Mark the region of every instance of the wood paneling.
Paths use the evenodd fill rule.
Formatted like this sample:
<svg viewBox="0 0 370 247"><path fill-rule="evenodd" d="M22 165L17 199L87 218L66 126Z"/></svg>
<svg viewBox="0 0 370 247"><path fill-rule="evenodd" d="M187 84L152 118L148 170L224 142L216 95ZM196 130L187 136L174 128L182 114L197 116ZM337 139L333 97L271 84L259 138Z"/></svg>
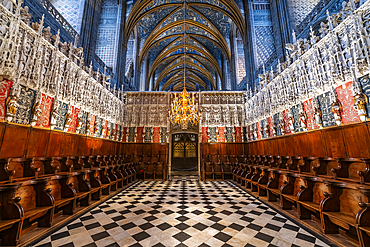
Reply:
<svg viewBox="0 0 370 247"><path fill-rule="evenodd" d="M244 147L244 145L242 144L234 144L235 146L235 154L237 155L241 155L245 154Z"/></svg>
<svg viewBox="0 0 370 247"><path fill-rule="evenodd" d="M326 155L326 151L325 144L323 140L322 131L311 131L313 132L308 132L307 135L310 148L310 153L312 157L325 157Z"/></svg>
<svg viewBox="0 0 370 247"><path fill-rule="evenodd" d="M5 131L0 151L0 157L3 158L7 158L11 157L14 158L19 157L23 157L27 144L28 136L30 128L26 126L11 125L7 125L5 129Z"/></svg>
<svg viewBox="0 0 370 247"><path fill-rule="evenodd" d="M46 153L47 146L49 138L50 132L49 130L39 129L34 129L30 132L30 136L29 139L27 143L26 157L28 158L37 157L43 157Z"/></svg>
<svg viewBox="0 0 370 247"><path fill-rule="evenodd" d="M48 145L47 153L46 156L49 157L53 157L60 156L60 153L61 147L63 144L64 133L52 131L50 134Z"/></svg>
<svg viewBox="0 0 370 247"><path fill-rule="evenodd" d="M345 158L346 156L346 150L345 146L342 132L342 128L334 128L324 131L324 132L326 147L328 157L332 157Z"/></svg>
<svg viewBox="0 0 370 247"><path fill-rule="evenodd" d="M343 129L343 133L348 152L349 157L354 158L370 158L370 153L369 151L370 145L368 145L370 142L369 133L366 124L362 124L358 125L354 125L346 126Z"/></svg>
<svg viewBox="0 0 370 247"><path fill-rule="evenodd" d="M296 155L299 156L305 157L309 157L310 153L310 149L308 140L307 135L307 133L301 133L296 135L295 134L294 139L296 147Z"/></svg>
<svg viewBox="0 0 370 247"><path fill-rule="evenodd" d="M84 136L77 135L76 138L77 146L75 155L78 156L86 155L87 154L86 151L87 150L86 145L86 137Z"/></svg>
<svg viewBox="0 0 370 247"><path fill-rule="evenodd" d="M293 156L295 156L297 152L297 147L295 142L294 135L290 135L285 138L284 137L285 141L286 155Z"/></svg>
<svg viewBox="0 0 370 247"><path fill-rule="evenodd" d="M61 154L60 155L64 157L69 156L73 156L75 155L78 143L77 135L69 134L64 134L64 138L63 143L61 150Z"/></svg>

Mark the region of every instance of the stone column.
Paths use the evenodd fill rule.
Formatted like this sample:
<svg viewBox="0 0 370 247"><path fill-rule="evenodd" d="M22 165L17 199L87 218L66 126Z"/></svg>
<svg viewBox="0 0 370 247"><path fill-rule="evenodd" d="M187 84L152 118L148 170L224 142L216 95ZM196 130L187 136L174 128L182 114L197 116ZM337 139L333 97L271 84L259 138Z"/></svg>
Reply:
<svg viewBox="0 0 370 247"><path fill-rule="evenodd" d="M220 85L220 80L217 72L215 72L214 78L215 76L215 81L217 88L221 88Z"/></svg>
<svg viewBox="0 0 370 247"><path fill-rule="evenodd" d="M238 65L238 60L237 41L237 36L235 23L234 25L233 23L230 38L230 45L232 60L230 68L231 70L231 90L236 90L236 88L239 76Z"/></svg>
<svg viewBox="0 0 370 247"><path fill-rule="evenodd" d="M124 30L126 18L127 5L127 1L125 0L120 0L119 9L118 23L117 28L118 32L117 47L117 53L115 65L114 70L114 72L117 78L117 83L119 87L120 89L124 82L125 76L127 46L128 45L123 43L124 35Z"/></svg>
<svg viewBox="0 0 370 247"><path fill-rule="evenodd" d="M140 41L139 32L136 30L135 34L134 45L134 83L136 90L140 90L140 85L141 69L141 65L138 64L138 59L140 47Z"/></svg>
<svg viewBox="0 0 370 247"><path fill-rule="evenodd" d="M149 91L153 91L153 89L155 82L155 70L154 73L152 75L151 80L149 86Z"/></svg>
<svg viewBox="0 0 370 247"><path fill-rule="evenodd" d="M97 0L85 0L83 15L81 24L80 37L80 43L84 50L84 59L85 65L89 65L91 60L90 59L92 53L95 53L97 43L99 23L100 21L102 9L102 4L101 0L95 1Z"/></svg>
<svg viewBox="0 0 370 247"><path fill-rule="evenodd" d="M221 88L220 86L219 90L226 90L227 76L227 71L226 67L227 67L226 59L224 54L223 53L221 57L221 61L222 77L223 75L221 82ZM217 90L217 89L218 88L214 89Z"/></svg>
<svg viewBox="0 0 370 247"><path fill-rule="evenodd" d="M149 64L150 60L148 56L149 55L146 55L143 63L143 81L141 83L145 84L144 85L143 89L146 91L150 90L149 89L149 86L151 78L149 80L147 79L149 71Z"/></svg>
<svg viewBox="0 0 370 247"><path fill-rule="evenodd" d="M254 76L255 68L254 56L253 47L253 42L252 33L251 20L250 5L249 1L243 1L244 7L244 12L246 23L246 37L244 37L244 48L245 60L246 80L248 85L253 89L254 89L255 75Z"/></svg>
<svg viewBox="0 0 370 247"><path fill-rule="evenodd" d="M275 42L277 57L281 62L285 61L285 45L292 42L291 31L292 30L290 25L289 18L288 5L287 0L271 0L270 3L271 9L271 14L274 33Z"/></svg>

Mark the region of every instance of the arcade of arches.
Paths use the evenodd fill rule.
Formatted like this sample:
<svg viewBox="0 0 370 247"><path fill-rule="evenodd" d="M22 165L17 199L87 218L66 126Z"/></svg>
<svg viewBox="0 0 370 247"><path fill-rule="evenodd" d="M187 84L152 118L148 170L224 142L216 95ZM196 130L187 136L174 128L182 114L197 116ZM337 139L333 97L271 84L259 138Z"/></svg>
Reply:
<svg viewBox="0 0 370 247"><path fill-rule="evenodd" d="M0 246L242 246L254 247L291 246L353 246L370 247L370 37L370 0L60 0L0 0Z"/></svg>

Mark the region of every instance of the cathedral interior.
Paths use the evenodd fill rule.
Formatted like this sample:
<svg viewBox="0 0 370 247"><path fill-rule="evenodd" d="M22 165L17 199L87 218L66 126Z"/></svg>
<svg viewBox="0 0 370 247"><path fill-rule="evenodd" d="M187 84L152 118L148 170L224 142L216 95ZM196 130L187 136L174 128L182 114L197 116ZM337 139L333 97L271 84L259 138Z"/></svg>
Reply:
<svg viewBox="0 0 370 247"><path fill-rule="evenodd" d="M370 247L370 52L370 0L70 0L0 0L0 246L36 246L40 247L71 246L137 246L218 247L225 246L270 247L276 246L309 247Z"/></svg>

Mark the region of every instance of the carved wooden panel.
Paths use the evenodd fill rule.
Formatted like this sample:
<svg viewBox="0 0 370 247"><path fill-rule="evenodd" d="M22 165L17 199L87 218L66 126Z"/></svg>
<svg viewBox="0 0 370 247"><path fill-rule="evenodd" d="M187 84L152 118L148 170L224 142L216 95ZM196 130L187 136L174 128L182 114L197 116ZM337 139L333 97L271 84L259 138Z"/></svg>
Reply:
<svg viewBox="0 0 370 247"><path fill-rule="evenodd" d="M308 139L307 133L301 133L296 135L295 134L295 139L297 154L299 156L305 157L309 157L310 155L310 147Z"/></svg>
<svg viewBox="0 0 370 247"><path fill-rule="evenodd" d="M329 192L329 190L327 186L323 183L320 183L318 182L314 184L313 191L313 202L317 204L321 204L319 203L325 198L323 194L325 192Z"/></svg>
<svg viewBox="0 0 370 247"><path fill-rule="evenodd" d="M297 152L297 147L295 142L294 137L292 134L291 136L287 136L284 138L285 140L286 155L293 156L295 156Z"/></svg>
<svg viewBox="0 0 370 247"><path fill-rule="evenodd" d="M25 211L36 208L36 193L33 188L33 186L23 186L17 190L15 197L18 197L18 195L21 199L20 203Z"/></svg>
<svg viewBox="0 0 370 247"><path fill-rule="evenodd" d="M86 147L85 154L88 155L93 155L94 151L93 153L94 147L94 138L88 137L86 139Z"/></svg>
<svg viewBox="0 0 370 247"><path fill-rule="evenodd" d="M235 146L235 154L238 155L243 155L245 153L244 150L244 144L234 144Z"/></svg>
<svg viewBox="0 0 370 247"><path fill-rule="evenodd" d="M340 197L341 202L340 207L342 213L349 215L355 216L360 209L361 209L358 204L360 198L361 198L363 202L365 200L364 195L360 192L356 190L348 189L343 189L342 195Z"/></svg>
<svg viewBox="0 0 370 247"><path fill-rule="evenodd" d="M76 136L77 141L77 145L75 155L78 156L86 155L86 137L84 136L78 136L80 135Z"/></svg>
<svg viewBox="0 0 370 247"><path fill-rule="evenodd" d="M369 134L368 129L365 123L364 124L352 126L345 126L343 129L344 138L347 146L349 157L354 158L370 158L370 138Z"/></svg>
<svg viewBox="0 0 370 247"><path fill-rule="evenodd" d="M325 143L323 139L323 136L321 131L315 131L307 133L308 140L310 148L311 156L314 157L325 157L326 152Z"/></svg>
<svg viewBox="0 0 370 247"><path fill-rule="evenodd" d="M330 130L324 131L327 154L330 157L334 157L345 158L346 156L346 150L342 133L342 130L338 128Z"/></svg>
<svg viewBox="0 0 370 247"><path fill-rule="evenodd" d="M219 151L220 155L226 155L228 154L228 150L227 148L228 144L222 143L217 144L219 145Z"/></svg>
<svg viewBox="0 0 370 247"><path fill-rule="evenodd" d="M27 143L29 128L25 126L8 125L5 130L4 137L3 135L3 140L0 151L0 157L2 158L13 157L11 158L19 157L23 157Z"/></svg>
<svg viewBox="0 0 370 247"><path fill-rule="evenodd" d="M77 140L76 135L66 133L64 136L63 144L61 147L61 156L74 156L77 148L78 144Z"/></svg>
<svg viewBox="0 0 370 247"><path fill-rule="evenodd" d="M48 144L47 157L51 157L60 156L61 146L63 145L64 133L56 132L52 131L50 134L49 140Z"/></svg>
<svg viewBox="0 0 370 247"><path fill-rule="evenodd" d="M30 131L30 136L28 140L26 152L26 157L29 158L38 157L42 157L46 155L47 147L50 134L50 130L36 129L32 129L32 131Z"/></svg>
<svg viewBox="0 0 370 247"><path fill-rule="evenodd" d="M54 198L56 200L61 199L61 187L58 181L59 180L53 180L49 181L46 187L46 189L50 188L51 189L51 193L50 193Z"/></svg>

